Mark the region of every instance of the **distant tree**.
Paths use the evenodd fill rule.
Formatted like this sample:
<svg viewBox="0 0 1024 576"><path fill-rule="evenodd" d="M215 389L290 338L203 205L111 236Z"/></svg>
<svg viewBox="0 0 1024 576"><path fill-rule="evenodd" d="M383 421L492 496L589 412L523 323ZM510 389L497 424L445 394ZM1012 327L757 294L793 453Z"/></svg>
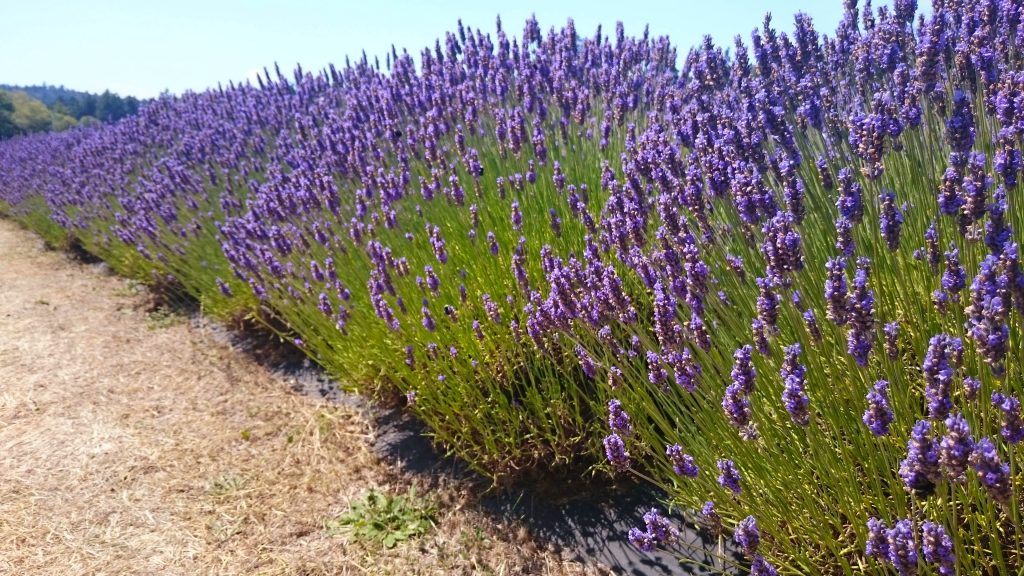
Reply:
<svg viewBox="0 0 1024 576"><path fill-rule="evenodd" d="M61 131L66 130L78 124L78 121L73 117L69 115L52 112L51 130L56 131Z"/></svg>
<svg viewBox="0 0 1024 576"><path fill-rule="evenodd" d="M52 114L47 107L24 92L13 92L11 98L15 107L12 117L20 132L27 133L40 132L50 130L52 126Z"/></svg>
<svg viewBox="0 0 1024 576"><path fill-rule="evenodd" d="M0 91L7 91L7 99L14 107L14 111L4 110L0 115L11 118L0 126L0 138L10 137L9 132L24 133L42 130L62 130L76 124L91 124L97 122L113 122L137 113L144 102L132 96L122 97L108 90L101 94L94 94L46 84L31 86L15 86L0 84ZM42 103L50 112L49 125L37 103ZM24 94L15 98L14 93ZM14 128L10 127L13 122Z"/></svg>
<svg viewBox="0 0 1024 576"><path fill-rule="evenodd" d="M107 122L112 122L120 119L125 116L125 110L124 101L118 96L108 90L101 94L97 102L96 117L102 121Z"/></svg>
<svg viewBox="0 0 1024 576"><path fill-rule="evenodd" d="M79 118L87 116L95 118L97 117L97 109L98 97L93 94L87 94L76 101L76 105L73 109L74 115Z"/></svg>
<svg viewBox="0 0 1024 576"><path fill-rule="evenodd" d="M13 136L18 133L18 128L13 119L13 115L15 108L12 100L7 92L0 91L0 139L5 139Z"/></svg>

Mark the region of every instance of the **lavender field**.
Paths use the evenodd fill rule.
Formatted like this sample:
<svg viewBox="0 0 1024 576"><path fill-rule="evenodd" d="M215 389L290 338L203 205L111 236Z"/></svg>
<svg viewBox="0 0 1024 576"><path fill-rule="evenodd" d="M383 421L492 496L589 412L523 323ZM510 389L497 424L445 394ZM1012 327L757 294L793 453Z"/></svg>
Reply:
<svg viewBox="0 0 1024 576"><path fill-rule="evenodd" d="M587 474L654 484L669 496L645 514L646 524L621 535L642 551L666 549L687 559L678 528L685 514L747 558L729 569L743 574L1024 574L1024 475L1017 449L1024 436L1024 280L1019 243L1024 216L1019 186L1024 142L1024 1L936 0L919 14L916 0L897 0L876 10L845 0L845 16L836 31L818 31L809 17L772 18L728 47L705 42L683 54L669 39L622 29L545 28L532 18L520 30L459 28L417 54L395 50L383 61L362 60L323 70L265 71L257 83L160 98L118 123L0 142L0 210L57 246L81 246L120 273L193 298L213 318L262 322L351 389L385 402L401 402L425 424L436 442L501 487Z"/></svg>

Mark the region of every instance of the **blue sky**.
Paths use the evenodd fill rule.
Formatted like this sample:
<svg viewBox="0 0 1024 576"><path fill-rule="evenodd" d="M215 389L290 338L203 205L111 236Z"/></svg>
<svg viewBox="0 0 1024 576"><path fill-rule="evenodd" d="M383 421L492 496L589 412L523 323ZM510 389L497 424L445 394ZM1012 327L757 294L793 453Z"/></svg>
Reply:
<svg viewBox="0 0 1024 576"><path fill-rule="evenodd" d="M460 16L466 25L494 32L495 15L501 15L506 30L519 36L525 19L534 12L544 30L573 18L579 34L590 34L602 23L606 34L613 32L616 20L624 21L627 33L639 34L647 23L655 35L667 34L683 53L707 32L722 44L741 32L746 39L766 11L772 11L777 27L789 30L794 12L801 10L813 17L819 30L832 32L841 15L841 0L682 0L607 2L596 0L508 0L496 2L449 0L415 2L391 0L350 1L274 0L172 0L163 2L95 0L35 0L3 3L0 39L0 83L23 84L47 83L96 92L107 90L149 98L165 91L200 90L230 79L242 80L276 61L289 73L298 61L306 69L318 69L331 62L342 64L346 55L357 57L362 51L383 56L392 43L415 54L454 27Z"/></svg>

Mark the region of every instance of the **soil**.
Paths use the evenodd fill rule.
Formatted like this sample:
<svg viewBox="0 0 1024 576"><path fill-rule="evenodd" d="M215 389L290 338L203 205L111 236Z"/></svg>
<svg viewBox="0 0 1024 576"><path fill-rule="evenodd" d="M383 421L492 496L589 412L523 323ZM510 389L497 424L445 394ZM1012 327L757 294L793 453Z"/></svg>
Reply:
<svg viewBox="0 0 1024 576"><path fill-rule="evenodd" d="M425 481L383 460L374 447L374 424L365 409L293 392L296 382L255 362L216 331L176 315L150 310L144 289L106 273L102 265L84 263L45 249L34 235L0 219L0 574L183 574L599 574L607 571L596 564L583 565L535 538L526 524L493 515L459 481ZM392 549L348 532L326 528L372 488L388 494L405 494L415 487L418 499L436 505L435 528Z"/></svg>

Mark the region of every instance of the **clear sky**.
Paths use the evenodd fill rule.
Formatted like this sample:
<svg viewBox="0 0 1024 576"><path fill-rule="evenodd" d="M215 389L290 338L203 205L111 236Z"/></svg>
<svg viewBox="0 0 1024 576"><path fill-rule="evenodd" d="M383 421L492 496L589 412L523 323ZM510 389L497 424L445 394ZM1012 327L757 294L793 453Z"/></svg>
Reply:
<svg viewBox="0 0 1024 576"><path fill-rule="evenodd" d="M622 20L628 34L640 34L647 23L654 35L668 34L683 54L705 34L711 34L718 43L729 43L738 32L746 39L768 10L773 13L777 28L790 30L794 11L802 10L813 18L819 31L832 32L841 16L841 0L678 0L605 2L600 0L442 0L417 2L393 0L334 1L234 0L1 0L0 5L0 83L21 84L49 83L98 93L106 89L125 95L152 97L167 89L173 93L216 86L219 81L242 80L277 61L289 75L296 62L309 70L344 61L346 54L358 58L362 50L382 57L392 44L418 56L419 50L454 28L459 17L467 25L493 33L496 16L500 14L506 31L520 37L524 20L534 12L544 30L561 25L571 16L580 35L591 35L600 23L606 34L614 33L614 22Z"/></svg>

